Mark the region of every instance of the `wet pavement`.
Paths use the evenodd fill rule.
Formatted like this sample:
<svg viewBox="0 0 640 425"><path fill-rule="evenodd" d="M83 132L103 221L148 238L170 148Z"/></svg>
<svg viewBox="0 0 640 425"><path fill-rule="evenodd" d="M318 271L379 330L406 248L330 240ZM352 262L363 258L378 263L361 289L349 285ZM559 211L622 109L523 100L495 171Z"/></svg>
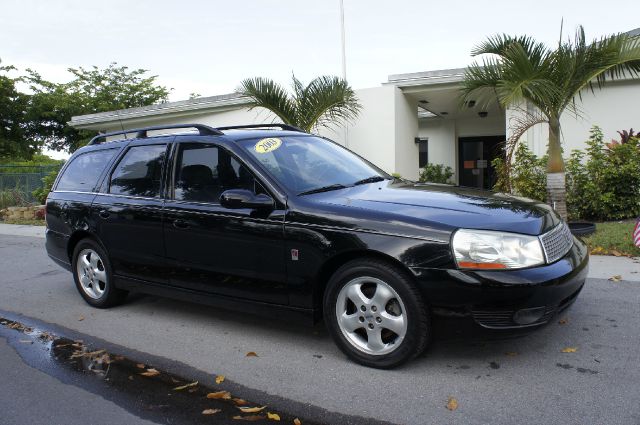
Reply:
<svg viewBox="0 0 640 425"><path fill-rule="evenodd" d="M522 338L499 340L488 338L454 321L445 326L436 321L432 346L423 356L396 370L384 371L365 368L348 361L332 342L322 325L308 328L298 324L149 296L132 295L123 306L102 311L87 306L77 293L70 274L53 264L45 255L41 238L0 235L0 316L46 330L74 341L81 340L93 351L103 349L178 377L183 382L196 382L216 388L215 375L225 375L224 388L233 395L289 416L329 424L386 422L408 424L439 424L448 423L483 424L544 423L581 424L640 424L640 283L626 280L589 279L575 304L543 329ZM33 417L37 419L46 405L53 423L64 423L73 400L58 396L58 391L74 391L89 382L102 386L85 395L100 394L106 383L69 369L51 391L43 393L33 380ZM16 374L0 383L0 412L18 404L25 419L30 405L22 400L28 391L18 385ZM130 395L115 404L101 395L78 404L96 406L98 416L105 414L103 405L140 419L126 408ZM610 262L610 276L620 274L615 262ZM450 399L457 400L456 410L449 410ZM30 344L15 341L16 351ZM106 423L137 423L133 421L118 420ZM259 357L246 357L247 352L255 352ZM640 264L628 273L640 271ZM55 410L56 402L65 408ZM6 350L0 352L2 364Z"/></svg>
<svg viewBox="0 0 640 425"><path fill-rule="evenodd" d="M153 365L143 363L87 344L83 341L58 336L48 331L0 317L0 337L19 354L23 362L63 382L67 381L97 394L105 400L120 406L138 418L162 424L203 424L248 421L258 424L265 424L279 421L292 424L320 425L321 423L275 410L266 405L243 399L236 394L232 394L225 382L225 376L210 376L207 384L191 380L160 370ZM86 412L81 419L90 423L104 419L95 415L95 411L91 411L88 418ZM14 418L5 414L1 423L5 424ZM44 420L51 421L50 415Z"/></svg>

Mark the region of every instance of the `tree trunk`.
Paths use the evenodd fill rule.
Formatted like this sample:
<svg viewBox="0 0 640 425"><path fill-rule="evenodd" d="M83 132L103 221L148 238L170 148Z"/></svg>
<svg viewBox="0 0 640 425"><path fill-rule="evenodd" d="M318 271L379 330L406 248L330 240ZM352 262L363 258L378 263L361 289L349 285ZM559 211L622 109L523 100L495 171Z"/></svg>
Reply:
<svg viewBox="0 0 640 425"><path fill-rule="evenodd" d="M560 125L559 118L554 117L549 119L549 143L548 152L549 156L547 168L547 202L556 210L563 220L567 221L568 217L566 202L566 191L564 165L562 155L562 151L560 139Z"/></svg>

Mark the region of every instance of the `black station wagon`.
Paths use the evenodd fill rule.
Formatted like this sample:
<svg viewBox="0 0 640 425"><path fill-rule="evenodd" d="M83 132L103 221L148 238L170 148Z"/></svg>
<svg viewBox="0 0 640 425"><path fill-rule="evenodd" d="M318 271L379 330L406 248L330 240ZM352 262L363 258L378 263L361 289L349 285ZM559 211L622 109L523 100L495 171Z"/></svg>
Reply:
<svg viewBox="0 0 640 425"><path fill-rule="evenodd" d="M337 345L354 361L373 367L391 368L421 353L428 344L432 314L466 316L483 328L510 329L541 326L576 299L588 272L588 254L584 243L573 237L567 226L548 205L507 195L439 185L428 185L397 179L334 142L285 125L247 126L212 128L199 124L128 130L135 138L107 142L105 138L125 132L98 136L68 160L48 197L46 208L46 248L51 258L72 272L80 295L92 306L103 308L122 303L128 291L137 291L223 307L272 314L285 312L313 322L323 317ZM167 129L192 128L198 133L167 134Z"/></svg>

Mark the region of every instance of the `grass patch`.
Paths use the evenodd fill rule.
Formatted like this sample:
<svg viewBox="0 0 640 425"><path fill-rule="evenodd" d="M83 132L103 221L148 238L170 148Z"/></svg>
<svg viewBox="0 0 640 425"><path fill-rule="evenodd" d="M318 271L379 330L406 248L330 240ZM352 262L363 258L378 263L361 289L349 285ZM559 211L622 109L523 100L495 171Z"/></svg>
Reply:
<svg viewBox="0 0 640 425"><path fill-rule="evenodd" d="M46 226L45 225L45 220L41 219L16 219L12 220L4 220L0 221L0 223L5 224L26 225Z"/></svg>
<svg viewBox="0 0 640 425"><path fill-rule="evenodd" d="M596 224L596 232L588 237L584 237L584 241L588 244L590 252L593 254L605 255L640 256L640 248L634 246L632 240L632 232L635 226L635 220L624 220L626 221L605 222Z"/></svg>

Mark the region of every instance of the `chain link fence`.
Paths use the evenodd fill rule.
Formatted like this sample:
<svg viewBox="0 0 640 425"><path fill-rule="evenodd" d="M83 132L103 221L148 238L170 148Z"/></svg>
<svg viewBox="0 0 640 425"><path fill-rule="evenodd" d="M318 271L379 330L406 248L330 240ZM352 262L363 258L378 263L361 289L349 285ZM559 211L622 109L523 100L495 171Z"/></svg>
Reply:
<svg viewBox="0 0 640 425"><path fill-rule="evenodd" d="M42 165L38 166L24 165L0 165L0 193L6 192L19 193L25 201L30 202L36 201L32 192L43 187L43 183L42 179L48 174L54 171L58 172L62 164L54 164L52 165Z"/></svg>

